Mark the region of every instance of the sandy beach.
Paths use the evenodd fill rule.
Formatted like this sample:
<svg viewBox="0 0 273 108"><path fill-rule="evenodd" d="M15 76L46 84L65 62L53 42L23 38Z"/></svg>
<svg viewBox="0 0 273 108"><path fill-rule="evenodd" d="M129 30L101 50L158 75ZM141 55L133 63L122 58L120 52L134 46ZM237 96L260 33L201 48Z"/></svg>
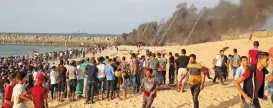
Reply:
<svg viewBox="0 0 273 108"><path fill-rule="evenodd" d="M192 53L197 54L197 61L204 65L208 67L212 67L211 63L213 58L218 54L218 51L224 47L228 46L230 48L224 53L227 55L232 53L232 48L237 48L239 55L243 56L244 55L246 56L249 49L252 48L252 42L248 42L248 39L241 39L237 40L230 40L204 43L200 44L185 46L184 47L178 46L151 47L142 47L139 52L144 55L145 49L149 49L154 52L157 51L162 51L168 53L168 52L179 53L182 48L186 49L188 55ZM201 108L238 108L240 104L240 100L239 95L234 86L231 73L230 71L229 76L229 80L227 81L228 85L213 84L211 80L207 79L206 78L205 87L201 92L199 98L199 103ZM113 100L109 101L95 101L95 104L84 105L84 99L78 99L74 102L66 101L62 103L58 103L57 101L50 101L49 104L50 108L78 108L76 107L85 108L140 108L142 104L142 95L130 95L128 99L124 101L117 98ZM163 88L167 90L159 90L152 106L156 108L192 108L193 106L192 98L188 85L185 93L178 92L173 88L167 86ZM125 56L129 57L129 50L132 50L133 52L137 52L136 46L119 46L120 51L108 49L100 54L94 56ZM256 40L260 42L260 49L263 51L267 51L273 44L273 37L267 37L265 38L253 38L253 41ZM269 101L260 100L261 106L263 108L272 108L273 104ZM210 76L214 76L214 72L212 72ZM88 57L92 57L90 54ZM168 71L167 73L167 79L168 77Z"/></svg>

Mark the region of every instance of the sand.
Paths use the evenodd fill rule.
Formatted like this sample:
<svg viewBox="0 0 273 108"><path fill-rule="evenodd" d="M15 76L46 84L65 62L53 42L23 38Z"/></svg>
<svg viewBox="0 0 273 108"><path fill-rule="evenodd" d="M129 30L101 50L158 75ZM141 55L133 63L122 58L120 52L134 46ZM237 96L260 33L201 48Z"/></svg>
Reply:
<svg viewBox="0 0 273 108"><path fill-rule="evenodd" d="M145 49L149 49L153 51L157 51L162 50L167 53L170 52L179 53L182 48L186 49L188 55L192 53L197 54L197 61L201 62L202 65L206 65L208 67L212 67L211 63L213 58L218 54L218 51L224 47L228 46L230 48L224 53L227 55L232 53L232 48L237 48L239 55L243 56L244 54L246 57L248 49L252 48L252 42L250 42L246 39L240 39L238 40L230 40L215 42L211 42L181 47L182 46L175 46L153 47L150 48L146 47L141 48L141 54L144 54ZM240 103L240 99L238 93L235 88L231 76L231 71L227 83L227 85L216 84L212 84L212 80L206 79L205 86L204 90L200 91L199 100L200 108L239 108ZM83 99L79 99L74 102L70 102L66 101L62 103L58 103L57 101L50 101L49 104L50 108L141 108L142 102L142 95L131 95L128 99L124 101L117 98L113 100L109 101L97 101L93 104L85 105ZM188 85L185 93L180 93L175 90L164 90L158 91L157 95L152 106L156 108L193 108L193 103L191 94ZM108 55L115 56L124 56L129 57L128 50L137 51L136 46L120 46L119 49L123 51L112 50L108 49L99 54L95 55L98 56L102 55L104 56ZM253 38L253 41L256 40L260 42L260 50L267 51L273 44L273 37L267 37L265 38ZM261 108L273 108L271 101L260 100ZM215 75L212 73L212 77ZM167 77L168 79L168 72Z"/></svg>

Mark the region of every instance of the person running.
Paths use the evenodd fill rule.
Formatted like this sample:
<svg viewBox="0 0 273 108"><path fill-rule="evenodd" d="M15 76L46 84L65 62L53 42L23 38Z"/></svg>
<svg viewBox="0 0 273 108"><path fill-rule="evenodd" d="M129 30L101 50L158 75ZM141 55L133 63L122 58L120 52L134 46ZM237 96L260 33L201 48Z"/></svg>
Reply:
<svg viewBox="0 0 273 108"><path fill-rule="evenodd" d="M252 41L252 33L249 37L249 41Z"/></svg>
<svg viewBox="0 0 273 108"><path fill-rule="evenodd" d="M101 94L101 100L103 100L104 89L105 85L105 76L106 78L105 66L107 65L103 64L104 59L102 58L104 57L99 57L98 60L99 64L97 65L98 71L97 76L98 80L98 84L97 88L98 86L98 92L100 96Z"/></svg>
<svg viewBox="0 0 273 108"><path fill-rule="evenodd" d="M64 66L64 61L62 60L60 60L60 63L57 70L58 71L58 75L57 79L58 83L58 100L59 102L63 101L65 88L66 78L66 72L67 70Z"/></svg>
<svg viewBox="0 0 273 108"><path fill-rule="evenodd" d="M224 63L224 50L220 50L220 54L216 56L216 57L213 61L213 63L215 66L214 70L215 68L215 75L213 81L213 83L216 83L216 80L219 78L222 84L224 84L223 81L223 68L222 67L227 64Z"/></svg>
<svg viewBox="0 0 273 108"><path fill-rule="evenodd" d="M26 100L20 97L20 95L26 91L23 85L24 83L25 85L26 79L27 74L24 72L19 72L17 75L17 77L18 83L14 86L12 94L12 99L14 99L14 101L13 108L27 108L27 104Z"/></svg>
<svg viewBox="0 0 273 108"><path fill-rule="evenodd" d="M67 66L67 73L66 73L68 77L68 79L69 79L67 84L69 84L66 86L69 86L69 90L66 92L69 92L68 97L68 98L70 101L74 101L75 99L75 94L77 82L77 75L76 77L77 70L75 66L76 61L75 63L74 59L70 64L70 65Z"/></svg>
<svg viewBox="0 0 273 108"><path fill-rule="evenodd" d="M268 71L265 69L268 67L269 63L269 54L266 52L259 52L257 55L257 65L253 65L247 68L242 76L237 79L236 79L234 83L237 90L241 95L242 99L242 101L244 104L246 108L261 108L258 97L259 98L264 99L267 99L267 97L264 93L265 77L266 74L268 74ZM242 88L240 84L243 82L243 86Z"/></svg>
<svg viewBox="0 0 273 108"><path fill-rule="evenodd" d="M240 56L240 66L236 71L236 75L235 73L234 80L235 80L242 76L247 68L248 68L248 58L246 56L242 56L241 58ZM241 108L245 108L243 103L241 103L240 106ZM240 85L243 89L243 83L242 83ZM241 97L240 99L242 100Z"/></svg>
<svg viewBox="0 0 273 108"><path fill-rule="evenodd" d="M54 98L55 92L57 89L57 77L58 73L56 72L56 68L57 67L53 66L50 73L50 81L51 87L50 85L51 91L51 97L52 101Z"/></svg>
<svg viewBox="0 0 273 108"><path fill-rule="evenodd" d="M175 59L173 55L172 56L172 52L169 52L169 57L170 55L169 60L169 84L174 84L174 81L175 77L174 79L175 73Z"/></svg>
<svg viewBox="0 0 273 108"><path fill-rule="evenodd" d="M12 108L13 104L12 100L11 102L13 91L14 86L17 84L16 73L11 73L9 77L10 83L5 89L5 93L4 98L5 102L2 104L2 108Z"/></svg>
<svg viewBox="0 0 273 108"><path fill-rule="evenodd" d="M141 80L141 84L139 93L141 94L142 92L142 87L144 87L144 89L143 94L144 92L143 99L143 103L142 108L151 108L153 102L155 97L156 97L156 92L157 88L156 86L157 82L156 84L156 78L155 80L152 76L153 69L146 69L145 75L146 77Z"/></svg>
<svg viewBox="0 0 273 108"><path fill-rule="evenodd" d="M259 42L258 41L254 41L253 43L253 47L255 48L250 49L248 52L248 57L249 61L248 59L250 65L254 65L257 64L257 58L256 57L258 53L259 52L262 50L258 49L259 45Z"/></svg>
<svg viewBox="0 0 273 108"><path fill-rule="evenodd" d="M95 94L94 95L95 91L95 88L97 80L98 69L95 64L96 64L96 61L93 59L92 58L90 65L89 64L85 70L85 73L88 77L87 92L87 96L85 104L89 104L89 102L90 100L92 105L94 102L93 98Z"/></svg>
<svg viewBox="0 0 273 108"><path fill-rule="evenodd" d="M107 84L107 98L109 102L111 98L111 101L113 99L114 89L114 82L115 80L114 69L111 65L113 64L113 60L111 59L109 59L109 61L105 68L106 72ZM111 91L110 97L109 99L109 94Z"/></svg>
<svg viewBox="0 0 273 108"><path fill-rule="evenodd" d="M204 87L205 79L206 77L204 72L202 72L202 68L201 64L197 63L196 60L196 55L194 54L192 54L189 56L190 60L189 59L190 63L187 66L187 73L188 73L190 74L189 79L190 88L193 98L194 108L199 108L199 104L198 97L200 92ZM183 73L182 80L185 78L187 74L184 74Z"/></svg>
<svg viewBox="0 0 273 108"><path fill-rule="evenodd" d="M42 74L37 74L36 79L37 77L36 83L35 81L35 86L22 94L19 96L22 98L29 101L33 101L34 107L35 108L48 108L48 102L47 100L48 96L46 88L45 89L42 85L44 81L44 75ZM30 94L32 95L32 99L28 98L27 95L31 95Z"/></svg>
<svg viewBox="0 0 273 108"><path fill-rule="evenodd" d="M189 58L190 57L186 56L186 51L187 50L183 49L181 51L181 56L178 57L178 66L179 66L178 70L178 74L177 76L178 82L177 87L178 85L178 90L176 91L180 92L181 89L183 93L184 92L185 92L184 88L186 83L187 83L189 76L187 74L187 70L186 68L189 62ZM185 75L187 76L182 80L182 76Z"/></svg>
<svg viewBox="0 0 273 108"><path fill-rule="evenodd" d="M234 54L231 61L233 73L233 78L235 78L236 72L237 70L240 66L240 57L237 53L237 49L233 49Z"/></svg>

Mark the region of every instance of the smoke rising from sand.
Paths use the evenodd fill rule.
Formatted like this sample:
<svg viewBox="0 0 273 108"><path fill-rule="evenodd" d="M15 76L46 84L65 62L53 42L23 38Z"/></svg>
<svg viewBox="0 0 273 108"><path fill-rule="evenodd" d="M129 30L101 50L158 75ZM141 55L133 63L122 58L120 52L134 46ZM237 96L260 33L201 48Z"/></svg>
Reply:
<svg viewBox="0 0 273 108"><path fill-rule="evenodd" d="M240 0L240 4L234 4L230 2L224 0L220 0L220 3L216 7L212 8L207 8L205 7L199 10L193 5L189 6L185 3L177 4L177 9L171 18L164 22L161 31L158 32L156 39L153 40L153 45L163 44L168 45L180 45L184 43L193 27L194 24L201 13L204 13L199 20L195 28L186 44L192 44L219 40L221 37L221 35L229 35L231 36L236 33L240 33L247 32L258 29L264 26L267 20L273 13L273 0ZM131 32L127 33L123 33L121 37L117 41L118 44L136 44L137 42L141 42L145 44L149 43L153 38L154 34L159 30L160 22L149 22L140 25L137 29L135 29ZM176 15L176 17L171 27L170 26L171 22ZM131 39L135 41L135 42L128 41ZM167 28L170 27L170 29Z"/></svg>

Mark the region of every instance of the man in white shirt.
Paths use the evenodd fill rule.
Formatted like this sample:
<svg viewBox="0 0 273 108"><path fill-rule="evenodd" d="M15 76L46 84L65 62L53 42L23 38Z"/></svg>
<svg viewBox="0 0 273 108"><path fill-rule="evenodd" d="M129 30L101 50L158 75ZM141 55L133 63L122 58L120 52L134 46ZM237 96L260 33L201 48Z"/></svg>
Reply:
<svg viewBox="0 0 273 108"><path fill-rule="evenodd" d="M57 89L57 75L58 75L56 71L55 72L56 68L57 67L53 66L52 67L50 74L50 78L51 90L51 97L53 101L55 94L56 96L55 92Z"/></svg>
<svg viewBox="0 0 273 108"><path fill-rule="evenodd" d="M103 100L104 85L106 74L105 68L106 66L107 65L103 64L103 60L105 60L101 57L99 58L98 59L99 64L96 66L98 69L97 77L99 80L98 84L98 88L97 88L99 91L100 96L101 94L101 100Z"/></svg>
<svg viewBox="0 0 273 108"><path fill-rule="evenodd" d="M223 81L223 71L221 67L223 66L224 54L224 50L220 50L220 54L216 56L216 57L213 61L214 66L215 64L215 76L213 80L214 83L216 83L216 79L218 79L219 78L222 84L224 84Z"/></svg>
<svg viewBox="0 0 273 108"><path fill-rule="evenodd" d="M12 100L14 101L13 108L27 108L27 103L25 99L20 98L20 95L26 91L24 86L22 85L25 84L27 77L26 79L27 74L24 72L19 72L17 76L17 80L19 81L18 84L15 85L13 89L12 96Z"/></svg>
<svg viewBox="0 0 273 108"><path fill-rule="evenodd" d="M77 63L77 68L76 66L77 72L77 83L76 94L78 97L82 96L83 92L84 80L83 73L84 69L79 65L83 63L83 61L81 61Z"/></svg>

